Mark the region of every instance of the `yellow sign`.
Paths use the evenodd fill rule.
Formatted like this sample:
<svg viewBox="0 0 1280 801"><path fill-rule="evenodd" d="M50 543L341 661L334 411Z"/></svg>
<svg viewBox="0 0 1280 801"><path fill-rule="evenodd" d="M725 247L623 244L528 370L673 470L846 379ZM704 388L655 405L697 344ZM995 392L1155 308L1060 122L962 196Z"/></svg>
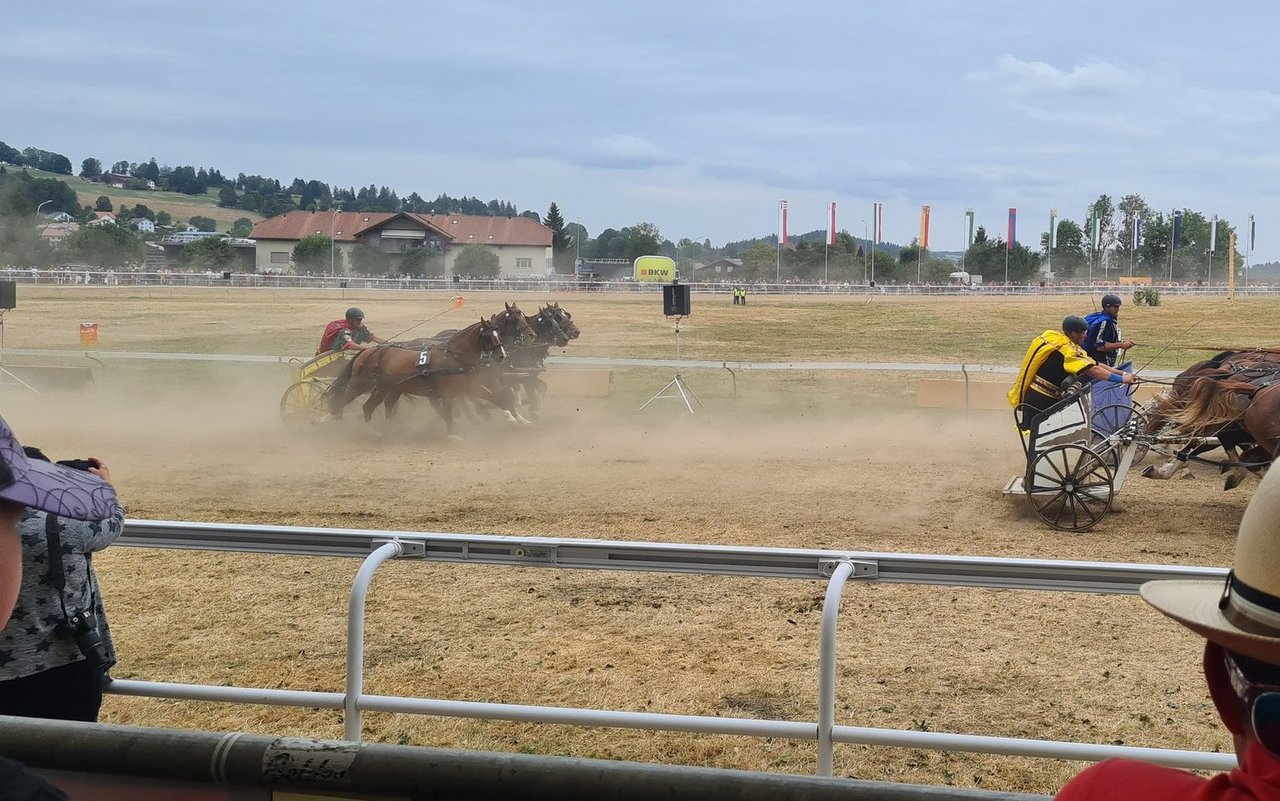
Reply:
<svg viewBox="0 0 1280 801"><path fill-rule="evenodd" d="M634 280L644 282L671 282L675 277L675 263L671 258L663 256L643 256L635 259L634 264Z"/></svg>

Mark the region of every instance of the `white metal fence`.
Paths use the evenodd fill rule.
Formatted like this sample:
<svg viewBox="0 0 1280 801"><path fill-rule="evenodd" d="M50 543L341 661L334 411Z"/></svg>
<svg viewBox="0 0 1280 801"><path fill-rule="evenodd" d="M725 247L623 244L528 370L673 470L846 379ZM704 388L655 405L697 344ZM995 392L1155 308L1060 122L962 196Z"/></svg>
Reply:
<svg viewBox="0 0 1280 801"><path fill-rule="evenodd" d="M1136 564L590 540L130 520L118 544L129 546L362 558L349 601L345 692L330 692L196 685L134 680L113 680L107 691L121 695L343 710L347 740L360 741L362 712L369 711L531 722L815 740L818 744L818 776L831 776L834 743L850 743L1091 761L1123 757L1194 769L1227 770L1236 764L1229 754L834 725L836 638L840 595L847 580L952 586L1105 593L1134 593L1146 580L1174 578L1226 580L1226 569ZM638 571L825 581L827 589L821 617L818 694L815 721L781 721L367 695L363 688L365 602L374 573L381 564L396 558L463 564Z"/></svg>

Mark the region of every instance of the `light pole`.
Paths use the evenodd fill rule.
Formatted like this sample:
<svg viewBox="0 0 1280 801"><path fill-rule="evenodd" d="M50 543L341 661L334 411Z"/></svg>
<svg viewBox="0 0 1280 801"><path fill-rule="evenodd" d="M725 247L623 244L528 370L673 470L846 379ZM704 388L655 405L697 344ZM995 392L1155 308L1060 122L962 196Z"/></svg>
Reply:
<svg viewBox="0 0 1280 801"><path fill-rule="evenodd" d="M868 277L867 254L867 245L869 242L869 231L867 223L865 220L860 220L864 227L864 243L863 247L864 253L864 284L866 284Z"/></svg>
<svg viewBox="0 0 1280 801"><path fill-rule="evenodd" d="M336 226L336 217L340 210L340 207L334 209L331 219L330 237L331 241L331 261L330 278L335 277L335 256L336 246L335 242L336 236L335 230Z"/></svg>
<svg viewBox="0 0 1280 801"><path fill-rule="evenodd" d="M583 234L583 229L579 218L574 221L577 227L575 233L575 255L574 274L576 279L581 263L581 258L580 254L581 246L581 241Z"/></svg>

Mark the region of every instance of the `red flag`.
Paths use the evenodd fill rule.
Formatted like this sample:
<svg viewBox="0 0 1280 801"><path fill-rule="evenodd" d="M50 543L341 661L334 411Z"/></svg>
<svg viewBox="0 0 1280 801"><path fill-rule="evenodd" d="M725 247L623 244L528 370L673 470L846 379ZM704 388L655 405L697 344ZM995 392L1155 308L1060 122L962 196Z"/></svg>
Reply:
<svg viewBox="0 0 1280 801"><path fill-rule="evenodd" d="M780 231L779 240L781 245L788 245L788 230L787 226L788 204L786 200L780 200Z"/></svg>
<svg viewBox="0 0 1280 801"><path fill-rule="evenodd" d="M1009 208L1008 227L1008 232L1006 246L1008 251L1013 251L1016 239L1016 208Z"/></svg>
<svg viewBox="0 0 1280 801"><path fill-rule="evenodd" d="M834 246L836 242L836 202L829 202L829 222L827 236L827 246Z"/></svg>

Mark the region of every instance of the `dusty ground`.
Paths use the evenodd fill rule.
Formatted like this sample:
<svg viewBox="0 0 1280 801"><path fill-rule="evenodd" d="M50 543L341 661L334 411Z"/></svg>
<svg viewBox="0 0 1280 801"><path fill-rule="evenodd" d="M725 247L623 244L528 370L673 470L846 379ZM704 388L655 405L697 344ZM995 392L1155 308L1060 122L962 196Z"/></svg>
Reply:
<svg viewBox="0 0 1280 801"><path fill-rule="evenodd" d="M1007 414L920 412L902 379L815 373L742 376L736 399L724 373L685 373L709 408L691 419L669 405L637 413L634 407L671 377L664 371L619 371L618 398L558 400L533 430L472 426L461 444L449 444L426 406L408 409L375 440L359 422L297 432L279 424L274 405L289 376L281 367L112 362L91 395L33 397L4 390L2 411L22 437L61 457L96 455L108 460L132 517L328 526L1219 565L1230 564L1235 526L1256 482L1227 494L1207 475L1169 485L1133 479L1124 489L1123 510L1084 536L1050 531L998 491L1022 460ZM401 563L381 569L371 593L367 691L471 700L814 720L821 583L429 565ZM1199 679L1197 641L1134 598L854 584L842 604L837 723L1204 749L1230 748ZM356 561L116 549L97 561L122 657L118 677L338 691L343 676L345 606ZM10 317L9 347L72 347L76 320L102 320L104 346L120 350L307 353L321 326L353 301L314 293L116 294L33 290L20 326ZM366 736L383 741L813 772L811 743L368 715ZM1045 791L1055 790L1079 764L844 746L837 748L836 775ZM108 698L103 718L118 722L340 737L339 713ZM840 340L861 355L867 338L842 329L868 305L791 303L733 318L717 307L700 318L707 339L696 358L729 358L758 316L783 321L830 360ZM669 325L634 299L565 296L584 334L565 354L665 356ZM944 353L965 325L922 322L962 318L972 309L966 299L883 305L873 311L916 337L880 345L887 359ZM378 332L392 333L440 309L443 298L357 297ZM787 348L783 335L747 347L757 359L802 358ZM1064 313L1059 299L1018 307L1025 320ZM1226 333L1265 345L1263 323ZM475 297L467 309L494 307L503 299Z"/></svg>

